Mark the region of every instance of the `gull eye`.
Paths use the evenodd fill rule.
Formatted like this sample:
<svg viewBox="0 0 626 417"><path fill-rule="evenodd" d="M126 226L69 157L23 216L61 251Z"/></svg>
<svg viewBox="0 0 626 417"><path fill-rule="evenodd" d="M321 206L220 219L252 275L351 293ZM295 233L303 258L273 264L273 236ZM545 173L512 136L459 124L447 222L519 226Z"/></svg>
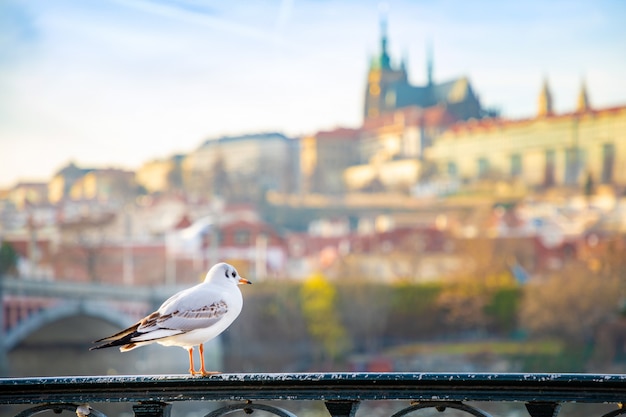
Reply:
<svg viewBox="0 0 626 417"><path fill-rule="evenodd" d="M236 276L236 272L234 271L232 271L231 275L234 279Z"/></svg>

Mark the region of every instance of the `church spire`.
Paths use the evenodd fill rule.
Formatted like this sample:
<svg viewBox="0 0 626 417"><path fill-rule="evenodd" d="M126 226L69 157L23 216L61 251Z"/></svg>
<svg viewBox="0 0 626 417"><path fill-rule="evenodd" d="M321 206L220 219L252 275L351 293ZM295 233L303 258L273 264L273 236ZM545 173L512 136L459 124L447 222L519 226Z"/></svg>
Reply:
<svg viewBox="0 0 626 417"><path fill-rule="evenodd" d="M380 24L381 34L381 42L380 65L381 69L390 69L391 67L390 62L390 58L387 49L388 40L387 39L387 21L386 10L381 10Z"/></svg>
<svg viewBox="0 0 626 417"><path fill-rule="evenodd" d="M433 84L433 52L432 43L430 40L427 44L427 85L430 86Z"/></svg>
<svg viewBox="0 0 626 417"><path fill-rule="evenodd" d="M553 114L553 107L552 96L548 84L547 78L545 78L543 84L541 92L538 101L538 116L548 116Z"/></svg>
<svg viewBox="0 0 626 417"><path fill-rule="evenodd" d="M581 87L581 89L578 96L577 102L577 106L576 108L577 112L584 112L589 111L591 107L589 101L585 82L583 80Z"/></svg>

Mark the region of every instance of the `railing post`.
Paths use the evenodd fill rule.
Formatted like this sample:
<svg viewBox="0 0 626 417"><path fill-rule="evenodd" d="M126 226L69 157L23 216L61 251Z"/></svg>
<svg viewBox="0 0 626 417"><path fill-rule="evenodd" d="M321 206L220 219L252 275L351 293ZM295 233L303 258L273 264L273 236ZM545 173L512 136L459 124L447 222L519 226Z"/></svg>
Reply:
<svg viewBox="0 0 626 417"><path fill-rule="evenodd" d="M172 405L168 403L158 402L141 402L133 405L133 410L136 417L170 417Z"/></svg>
<svg viewBox="0 0 626 417"><path fill-rule="evenodd" d="M530 402L525 404L527 410L532 417L556 417L560 410L561 404L553 402Z"/></svg>
<svg viewBox="0 0 626 417"><path fill-rule="evenodd" d="M4 314L4 285L5 279L4 274L0 272L0 335L2 336L0 339L0 376L8 375L8 361L7 359L8 349L5 342L6 338L6 326Z"/></svg>
<svg viewBox="0 0 626 417"><path fill-rule="evenodd" d="M359 401L325 401L325 405L332 417L354 417L360 403Z"/></svg>

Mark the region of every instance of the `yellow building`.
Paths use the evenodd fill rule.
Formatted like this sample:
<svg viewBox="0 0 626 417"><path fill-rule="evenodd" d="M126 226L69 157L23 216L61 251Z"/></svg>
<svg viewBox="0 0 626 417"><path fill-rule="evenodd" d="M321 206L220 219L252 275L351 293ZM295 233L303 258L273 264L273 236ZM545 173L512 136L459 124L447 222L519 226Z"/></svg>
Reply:
<svg viewBox="0 0 626 417"><path fill-rule="evenodd" d="M69 195L72 200L93 200L108 201L115 200L122 201L133 198L136 192L136 188L134 179L135 175L132 171L110 168L104 169L94 169L88 172L74 183L71 188Z"/></svg>
<svg viewBox="0 0 626 417"><path fill-rule="evenodd" d="M626 185L626 106L593 110L589 105L585 85L581 88L575 112L555 115L552 109L552 96L545 81L539 99L538 115L534 118L521 120L485 119L458 123L439 136L426 152L426 157L436 165L437 171L441 176L471 181L483 178L504 179L518 179L530 186L581 186L590 178L596 184Z"/></svg>
<svg viewBox="0 0 626 417"><path fill-rule="evenodd" d="M434 106L424 109L417 106L410 106L373 118L366 119L360 132L359 144L359 151L362 163L350 167L344 171L343 177L348 190L353 191L376 191L380 189L385 189L399 191L406 191L417 182L423 170L422 163L423 154L434 138L458 120L443 106Z"/></svg>
<svg viewBox="0 0 626 417"><path fill-rule="evenodd" d="M48 188L47 183L41 182L19 182L7 192L7 199L12 202L19 209L23 209L30 204L38 205L43 204L48 202Z"/></svg>
<svg viewBox="0 0 626 417"><path fill-rule="evenodd" d="M137 183L145 188L147 192L152 193L169 191L173 189L182 187L182 167L183 155L176 155L169 158L153 160L145 163L136 171L136 179Z"/></svg>
<svg viewBox="0 0 626 417"><path fill-rule="evenodd" d="M300 154L302 183L301 188L304 193L339 194L345 192L345 186L343 175L345 169L360 162L359 147L360 129L338 128L328 131L320 131L313 135L305 137L301 140Z"/></svg>
<svg viewBox="0 0 626 417"><path fill-rule="evenodd" d="M49 200L53 205L65 199L70 197L71 190L75 183L81 179L84 175L93 169L87 168L80 168L75 163L71 162L54 174L48 185L48 196Z"/></svg>

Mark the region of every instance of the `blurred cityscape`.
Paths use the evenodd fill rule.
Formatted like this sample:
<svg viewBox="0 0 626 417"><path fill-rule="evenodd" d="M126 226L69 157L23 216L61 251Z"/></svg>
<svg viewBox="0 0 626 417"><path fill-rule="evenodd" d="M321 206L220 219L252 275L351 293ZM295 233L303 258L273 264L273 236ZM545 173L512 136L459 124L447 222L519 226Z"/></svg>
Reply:
<svg viewBox="0 0 626 417"><path fill-rule="evenodd" d="M177 288L198 283L212 264L226 260L256 284L244 289L244 313L211 351L213 366L226 371L388 370L405 371L626 371L626 106L597 109L583 79L570 112L555 114L549 78L537 87L537 112L532 118L510 120L483 105L467 76L436 83L431 56L425 60L427 80L422 86L410 83L405 63L389 55L384 24L377 53L372 57L364 84L363 122L359 128L338 128L291 138L277 131L207 139L191 152L145 162L136 172L112 167L90 167L73 160L44 182L22 182L0 191L0 274L3 286L3 375L185 372L186 354L157 347L124 354L87 352L91 342L150 311ZM63 300L63 293L72 294L73 310Z"/></svg>

